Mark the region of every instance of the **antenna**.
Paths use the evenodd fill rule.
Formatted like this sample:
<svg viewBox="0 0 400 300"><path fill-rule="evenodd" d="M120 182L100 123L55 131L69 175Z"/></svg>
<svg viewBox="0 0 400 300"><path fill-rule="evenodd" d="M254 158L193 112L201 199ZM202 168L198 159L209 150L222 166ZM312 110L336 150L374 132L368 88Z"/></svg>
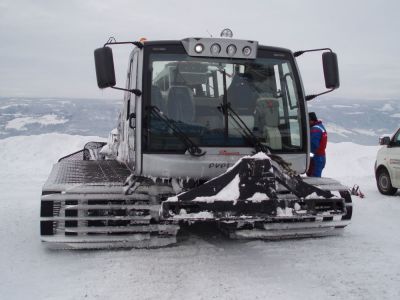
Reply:
<svg viewBox="0 0 400 300"><path fill-rule="evenodd" d="M210 33L208 29L206 29L206 32L210 35L211 39L213 37L211 33Z"/></svg>

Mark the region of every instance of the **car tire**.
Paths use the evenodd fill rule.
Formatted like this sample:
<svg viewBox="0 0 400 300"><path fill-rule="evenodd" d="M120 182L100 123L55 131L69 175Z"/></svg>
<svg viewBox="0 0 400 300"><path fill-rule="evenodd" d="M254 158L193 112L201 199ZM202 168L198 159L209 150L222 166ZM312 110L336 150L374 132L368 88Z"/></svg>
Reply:
<svg viewBox="0 0 400 300"><path fill-rule="evenodd" d="M392 186L390 176L387 170L383 168L382 168L378 170L376 174L377 185L379 192L385 195L393 195L397 192L397 188L395 188Z"/></svg>

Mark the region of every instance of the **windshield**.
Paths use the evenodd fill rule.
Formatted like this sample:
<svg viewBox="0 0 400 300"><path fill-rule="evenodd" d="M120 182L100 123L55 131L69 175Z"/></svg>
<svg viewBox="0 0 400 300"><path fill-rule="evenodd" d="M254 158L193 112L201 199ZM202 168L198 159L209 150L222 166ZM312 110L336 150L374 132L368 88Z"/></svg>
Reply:
<svg viewBox="0 0 400 300"><path fill-rule="evenodd" d="M229 105L239 116L250 130L264 143L271 149L277 152L293 152L301 150L303 145L302 139L298 95L298 90L290 61L279 58L259 58L255 60L240 60L191 57L185 54L151 53L149 59L151 74L151 94L146 103L148 107L155 106L195 143L201 147L215 147L219 146L240 147L251 147L248 140L243 137L240 128L224 112L223 105ZM162 120L148 114L146 128L147 150L160 152L185 151L185 145L179 140Z"/></svg>

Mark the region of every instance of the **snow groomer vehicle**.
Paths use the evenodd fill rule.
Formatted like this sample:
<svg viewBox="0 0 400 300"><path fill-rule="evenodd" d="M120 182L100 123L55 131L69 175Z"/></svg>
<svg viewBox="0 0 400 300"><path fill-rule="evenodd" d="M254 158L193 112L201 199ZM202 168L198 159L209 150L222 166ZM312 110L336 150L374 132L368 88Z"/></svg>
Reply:
<svg viewBox="0 0 400 300"><path fill-rule="evenodd" d="M40 229L42 241L51 248L80 248L159 247L175 243L180 228L203 222L210 222L231 238L272 239L299 238L338 234L349 223L352 215L352 203L348 188L333 179L303 177L309 165L309 134L307 101L339 87L337 55L327 48L293 52L287 49L260 45L255 41L233 39L230 29L225 29L219 38L186 38L182 40L119 42L112 38L102 47L94 51L98 88L112 88L124 91L124 100L117 128L113 130L108 143L90 142L82 150L62 158L54 166L42 192ZM326 90L318 95L305 95L296 61L297 57L311 51L321 51ZM132 47L127 70L125 87L116 87L112 47L120 45Z"/></svg>

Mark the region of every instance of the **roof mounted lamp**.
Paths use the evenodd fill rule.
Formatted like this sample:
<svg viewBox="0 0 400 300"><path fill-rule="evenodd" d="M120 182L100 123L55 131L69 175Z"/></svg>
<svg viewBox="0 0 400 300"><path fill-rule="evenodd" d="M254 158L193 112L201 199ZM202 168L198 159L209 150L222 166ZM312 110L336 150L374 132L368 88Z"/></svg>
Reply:
<svg viewBox="0 0 400 300"><path fill-rule="evenodd" d="M220 37L225 38L232 38L233 36L233 32L228 28L224 29L223 29L220 35Z"/></svg>

